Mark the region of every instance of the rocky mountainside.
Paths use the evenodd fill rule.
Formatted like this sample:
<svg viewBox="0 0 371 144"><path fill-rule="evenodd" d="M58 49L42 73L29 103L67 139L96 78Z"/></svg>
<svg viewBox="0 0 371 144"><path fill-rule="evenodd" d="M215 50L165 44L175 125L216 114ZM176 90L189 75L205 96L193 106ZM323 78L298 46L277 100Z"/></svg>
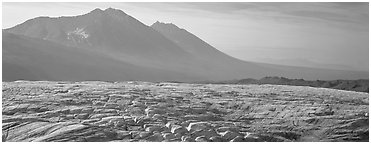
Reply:
<svg viewBox="0 0 371 144"><path fill-rule="evenodd" d="M32 19L5 31L10 33L42 39L73 47L91 49L104 53L109 54L114 58L148 67L156 62L159 64L169 60L170 65L178 64L182 62L187 62L192 56L185 52L178 46L151 28L138 21L120 10L110 8L105 10L96 9L87 14L74 17L62 17L58 18L40 17ZM165 65L162 69L166 69Z"/></svg>
<svg viewBox="0 0 371 144"><path fill-rule="evenodd" d="M135 65L113 58L109 55L92 50L84 49L80 49L45 40L34 38L3 32L3 81L11 81L19 79L30 80L66 80L75 81L88 80L117 81L131 79L155 81L159 79L166 80L180 80L185 79L192 80L196 80L197 76L193 75L191 76L181 73L155 68L151 68Z"/></svg>
<svg viewBox="0 0 371 144"><path fill-rule="evenodd" d="M364 79L356 80L340 80L322 81L324 80L309 81L302 79L290 79L283 77L263 77L265 78L257 79L253 79L251 78L238 80L234 80L215 82L202 82L204 83L208 83L235 84L266 84L283 85L304 86L318 87L345 90L352 91L365 92L369 93L369 80Z"/></svg>
<svg viewBox="0 0 371 144"><path fill-rule="evenodd" d="M260 78L266 76L283 76L293 78L318 79L353 79L368 78L368 72L345 71L283 66L242 61L229 56L219 51L189 32L174 25L157 22L151 26L147 26L120 10L109 8L105 10L96 9L86 14L77 16L56 18L42 17L35 18L11 28L3 30L3 67L6 71L3 76L3 80L10 81L23 79L28 80L66 80L70 81L87 80L119 81L128 80L161 81L171 80L176 81L221 80L240 79L248 77L253 78Z"/></svg>
<svg viewBox="0 0 371 144"><path fill-rule="evenodd" d="M261 142L265 141L274 142L309 141L322 142L342 142L369 141L369 97L367 93L297 86L265 85L196 84L174 83L156 83L131 81L114 83L93 81L87 82L75 82L18 81L14 82L2 82L2 141L17 142L45 142L78 141L83 142L100 141L141 142L145 141L164 142L194 141L201 142Z"/></svg>
<svg viewBox="0 0 371 144"><path fill-rule="evenodd" d="M184 29L182 29L173 24L169 23L163 23L158 21L151 25L151 27L162 34L167 38L175 43L179 46L185 51L186 51L199 58L204 60L208 60L210 62L223 62L234 61L238 60L225 54L213 47L196 36L189 32Z"/></svg>

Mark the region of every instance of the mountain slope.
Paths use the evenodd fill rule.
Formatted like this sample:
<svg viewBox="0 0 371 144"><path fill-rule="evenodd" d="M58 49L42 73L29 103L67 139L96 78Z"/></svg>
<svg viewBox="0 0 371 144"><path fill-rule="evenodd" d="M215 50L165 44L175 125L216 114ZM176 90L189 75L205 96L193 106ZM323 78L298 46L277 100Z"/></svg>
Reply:
<svg viewBox="0 0 371 144"><path fill-rule="evenodd" d="M163 35L121 11L109 8L105 10L96 9L89 13L84 15L73 17L67 17L53 18L41 17L33 19L9 29L6 29L7 32L51 41L68 46L72 46L89 50L94 50L109 55L115 59L143 67L154 68L158 68L170 71L175 71L179 73L188 73L191 75L205 75L207 77L209 70L204 68L209 64L200 62L192 55L182 49L177 45L163 36Z"/></svg>
<svg viewBox="0 0 371 144"><path fill-rule="evenodd" d="M107 51L120 53L124 53L130 55L139 55L149 59L157 59L163 57L171 58L174 54L177 55L177 59L187 58L187 53L182 50L178 46L147 26L121 11L109 8L104 11L96 9L89 13L84 15L72 17L65 17L55 18L41 17L29 20L12 28L5 30L8 32L52 41L66 45Z"/></svg>
<svg viewBox="0 0 371 144"><path fill-rule="evenodd" d="M147 80L151 81L168 80L185 80L183 79L195 80L199 78L195 75L189 76L187 74L153 68L149 68L138 66L120 61L98 52L84 49L80 49L73 47L69 47L49 41L43 40L7 33L3 31L3 81L10 81L22 79L25 80L66 80L70 81L89 80L117 81L124 80Z"/></svg>
<svg viewBox="0 0 371 144"><path fill-rule="evenodd" d="M183 49L183 50L188 52L195 56L204 60L215 61L220 61L224 62L230 60L236 60L236 59L225 54L210 45L191 33L186 30L180 28L173 24L169 23L162 23L158 21L151 25L151 27L162 34L167 38L175 43ZM215 58L219 58L219 59L215 59Z"/></svg>
<svg viewBox="0 0 371 144"><path fill-rule="evenodd" d="M242 61L222 53L196 36L171 24L155 23L150 27L145 25L134 18L119 10L109 8L105 10L96 9L87 14L78 16L53 18L43 17L34 18L14 27L3 31L3 64L7 69L3 79L26 79L35 80L39 79L46 80L135 80L157 81L170 80L184 81L223 80L249 78L260 78L266 76L282 76L292 78L317 79L353 79L368 78L368 73L347 71L341 71L283 66ZM23 71L26 73L15 74L14 71ZM36 63L35 58L38 58Z"/></svg>
<svg viewBox="0 0 371 144"><path fill-rule="evenodd" d="M359 79L361 78L368 79L368 72L351 71L343 70L334 70L319 68L312 68L296 66L285 66L281 65L242 61L227 55L219 51L196 36L189 32L174 25L170 23L163 23L157 21L151 27L161 33L166 37L179 45L182 49L191 53L197 57L214 64L219 65L216 63L223 63L222 67L232 69L239 72L242 72L242 76L245 75L245 78L260 78L266 76L283 76L293 78L303 78L312 80L321 79L325 80L338 79ZM240 73L239 73L233 75L238 78Z"/></svg>

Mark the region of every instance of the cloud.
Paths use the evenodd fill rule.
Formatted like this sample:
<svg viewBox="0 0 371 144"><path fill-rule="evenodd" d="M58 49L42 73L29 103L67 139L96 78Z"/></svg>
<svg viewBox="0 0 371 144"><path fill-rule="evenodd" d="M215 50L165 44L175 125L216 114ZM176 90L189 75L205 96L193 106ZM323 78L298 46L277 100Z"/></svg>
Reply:
<svg viewBox="0 0 371 144"><path fill-rule="evenodd" d="M191 15L193 11L198 11L198 16L219 17L227 19L244 19L253 18L256 20L266 20L270 21L274 20L283 23L304 24L309 23L327 25L332 25L341 29L348 27L352 29L368 30L368 3L163 3L158 3L156 4L152 4L153 7L159 8L161 7L168 12L178 13L187 12ZM168 10L166 7L172 8Z"/></svg>

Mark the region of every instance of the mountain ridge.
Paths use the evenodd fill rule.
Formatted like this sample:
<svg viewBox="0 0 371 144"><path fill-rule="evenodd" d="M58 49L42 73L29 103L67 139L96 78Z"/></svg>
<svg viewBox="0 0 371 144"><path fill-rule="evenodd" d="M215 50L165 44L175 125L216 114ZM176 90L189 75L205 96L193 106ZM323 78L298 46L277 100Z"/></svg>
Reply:
<svg viewBox="0 0 371 144"><path fill-rule="evenodd" d="M14 27L3 30L3 34L5 32L53 42L82 51L92 52L103 57L107 57L120 63L128 64L145 69L144 74L151 69L159 70L157 73L158 77L152 73L148 72L148 76L142 76L157 81L170 80L163 75L172 75L171 80L188 81L192 79L203 80L221 80L240 79L248 77L254 78L258 78L266 76L283 76L293 78L320 79L334 79L343 77L352 79L356 78L368 78L368 74L358 72L346 71L337 71L296 67L273 65L243 61L225 54L191 33L173 24L165 24L158 21L150 26L146 25L122 11L108 7L106 10L96 9L86 14L77 16L52 18L44 17L35 18L27 21ZM7 50L10 47L16 47L27 48L13 42L11 46L3 44L3 49ZM127 80L136 79L141 76L136 76L134 68L132 73L128 76ZM56 75L49 71L47 67L43 67L39 73L48 73L48 75ZM112 73L117 76L119 80L126 80L119 77L120 71ZM22 57L17 53L13 53L12 57ZM6 35L3 42L11 39ZM7 58L8 66L13 62ZM84 70L87 76L90 71ZM46 57L44 57L46 62L50 60ZM26 41L32 43L33 39ZM23 57L29 57L25 53ZM89 69L93 69L85 66L81 66ZM18 39L20 44L23 40ZM68 59L68 55L63 57ZM88 75L86 81L90 79ZM38 41L42 43L45 41Z"/></svg>
<svg viewBox="0 0 371 144"><path fill-rule="evenodd" d="M364 92L369 93L369 81L368 79L348 80L334 80L326 81L320 80L310 81L302 79L290 79L283 77L263 77L265 78L258 79L254 79L250 78L244 79L234 80L224 81L214 82L216 81L204 82L198 82L200 83L204 83L204 84L208 83L217 84L257 84L266 84L281 85L302 86L318 87L325 88L337 89L342 90L351 91Z"/></svg>
<svg viewBox="0 0 371 144"><path fill-rule="evenodd" d="M79 49L72 47L68 47L54 42L22 36L5 32L3 32L3 81L26 80L50 80L54 81L63 80L71 81L94 80L108 81L139 80L155 81L159 77L165 80L181 80L176 77L183 77L190 80L195 80L199 79L196 75L188 76L185 74L177 74L177 72L168 72L165 70L153 68L142 67L123 62L113 58L108 55L104 55L95 51L88 51L85 49ZM149 71L152 74L148 74Z"/></svg>

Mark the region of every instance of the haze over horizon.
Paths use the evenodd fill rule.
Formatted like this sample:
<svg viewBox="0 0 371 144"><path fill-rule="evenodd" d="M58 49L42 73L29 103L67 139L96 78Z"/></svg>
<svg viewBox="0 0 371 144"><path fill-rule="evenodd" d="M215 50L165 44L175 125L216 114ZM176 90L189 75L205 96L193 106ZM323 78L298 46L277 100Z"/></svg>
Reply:
<svg viewBox="0 0 371 144"><path fill-rule="evenodd" d="M221 51L232 56L243 60L252 61L301 66L334 68L352 70L359 70L368 71L368 3L129 3L9 3L7 2L3 4L3 29L12 27L29 19L41 16L46 16L55 17L80 15L88 12L96 8L105 9L109 7L120 9L149 26L157 21L174 24L189 31ZM23 12L27 9L27 13Z"/></svg>

